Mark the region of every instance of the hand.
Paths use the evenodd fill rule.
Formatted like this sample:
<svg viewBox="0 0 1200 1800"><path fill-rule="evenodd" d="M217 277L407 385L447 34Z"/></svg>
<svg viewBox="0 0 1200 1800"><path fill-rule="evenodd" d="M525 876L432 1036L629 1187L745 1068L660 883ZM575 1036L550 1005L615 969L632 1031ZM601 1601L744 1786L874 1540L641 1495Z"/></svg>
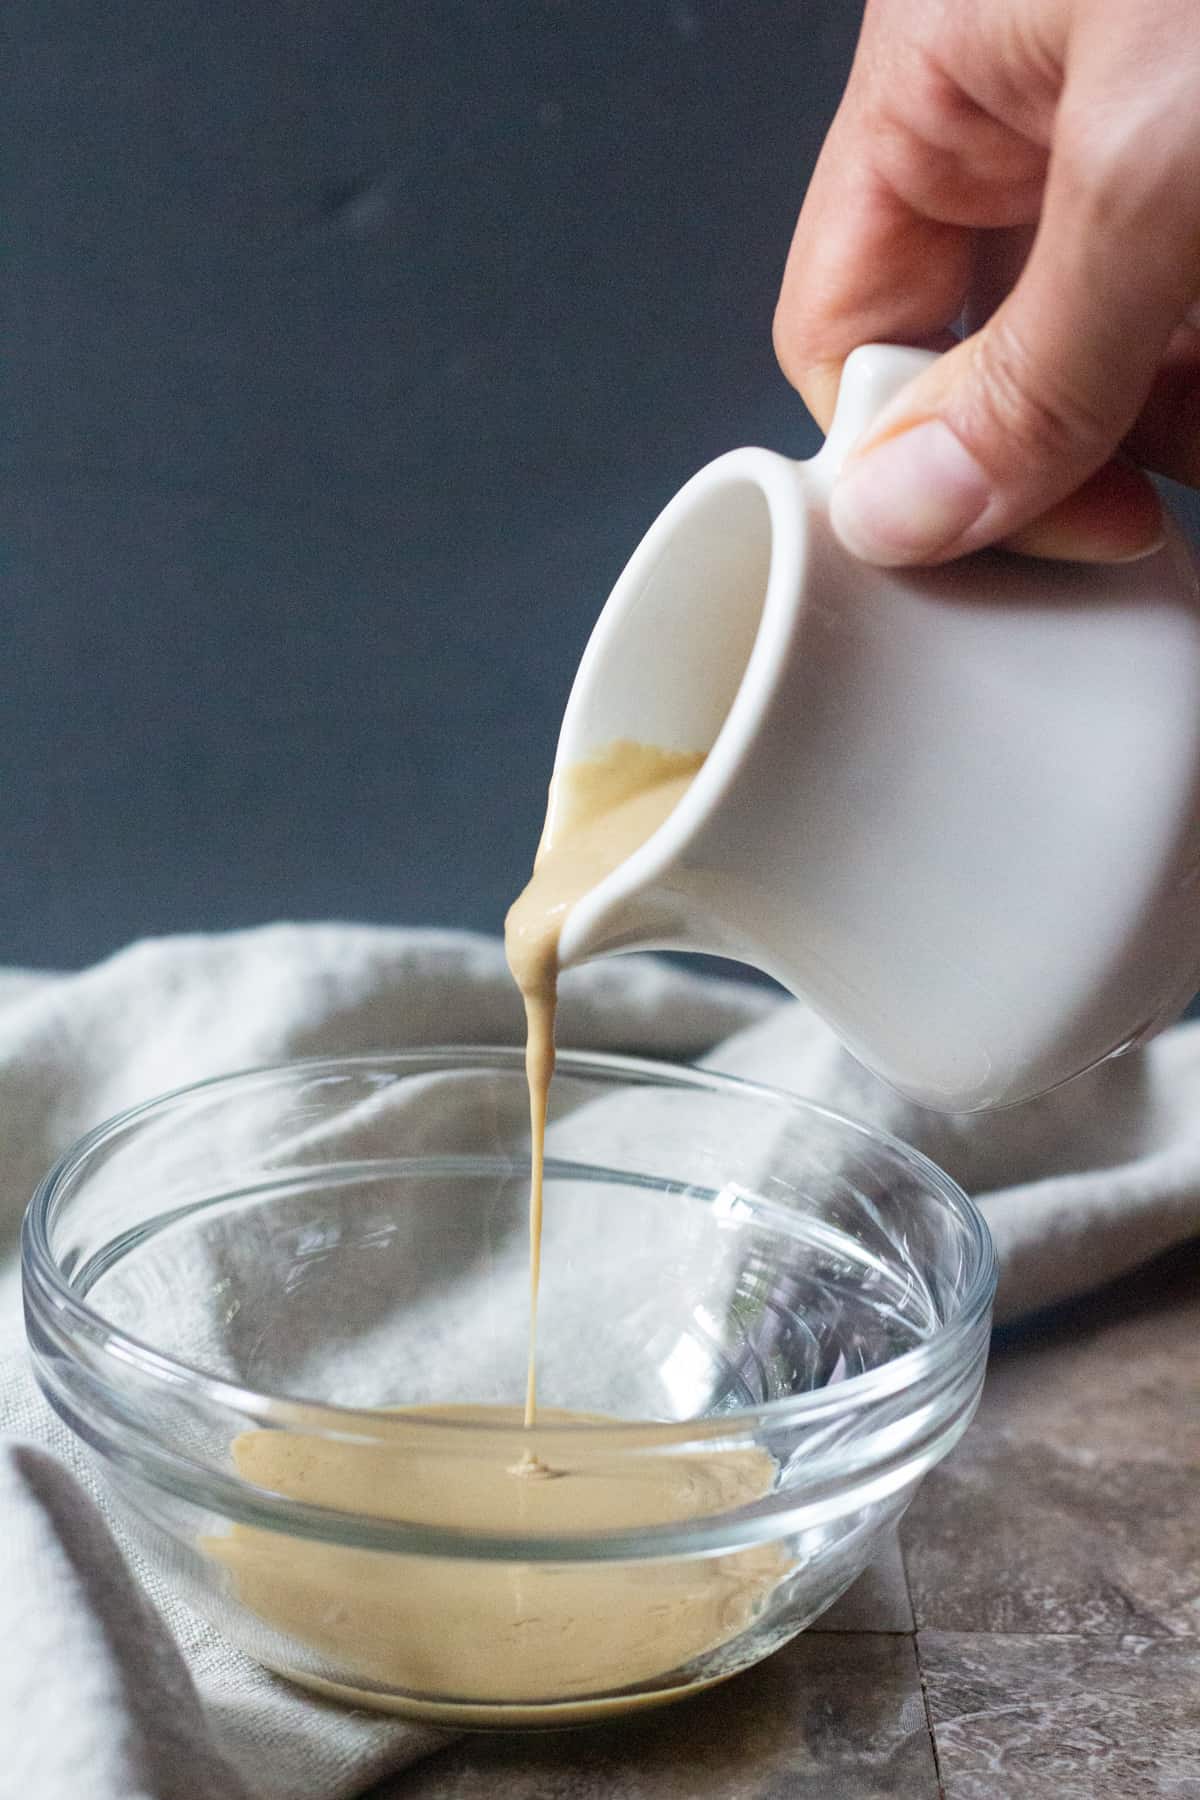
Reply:
<svg viewBox="0 0 1200 1800"><path fill-rule="evenodd" d="M1195 0L869 0L854 66L802 207L776 312L775 345L783 369L827 429L845 356L862 342L899 341L947 349L945 356L891 404L848 460L831 503L834 528L850 550L877 564L940 562L996 541L1036 554L1106 560L1144 556L1162 542L1162 513L1152 485L1133 462L1200 486L1200 7ZM948 329L960 318L971 333L959 342Z"/></svg>

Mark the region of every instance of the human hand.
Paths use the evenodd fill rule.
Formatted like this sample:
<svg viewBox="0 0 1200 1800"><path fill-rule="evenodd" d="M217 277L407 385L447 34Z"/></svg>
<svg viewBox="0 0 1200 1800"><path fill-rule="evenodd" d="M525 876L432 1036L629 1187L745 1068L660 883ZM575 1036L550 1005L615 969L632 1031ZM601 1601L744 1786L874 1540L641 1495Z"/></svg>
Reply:
<svg viewBox="0 0 1200 1800"><path fill-rule="evenodd" d="M1162 512L1152 485L1133 462L1200 486L1200 9L1194 0L868 0L855 65L805 198L788 261L774 328L779 362L824 429L830 423L843 359L861 343L890 340L946 348L946 354L886 409L845 464L831 503L832 523L848 549L877 564L937 563L997 541L1034 554L1105 561L1146 555L1162 541ZM961 317L971 333L958 343L948 329Z"/></svg>

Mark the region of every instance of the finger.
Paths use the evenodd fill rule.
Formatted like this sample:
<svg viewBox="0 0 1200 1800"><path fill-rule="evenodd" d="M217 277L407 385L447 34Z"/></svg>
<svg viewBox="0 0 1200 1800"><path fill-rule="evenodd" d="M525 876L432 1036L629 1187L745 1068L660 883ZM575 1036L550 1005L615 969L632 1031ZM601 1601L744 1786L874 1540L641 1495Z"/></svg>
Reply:
<svg viewBox="0 0 1200 1800"><path fill-rule="evenodd" d="M1102 466L1083 485L1027 526L1002 540L1005 548L1048 559L1103 563L1137 560L1162 545L1165 525L1162 503L1150 479L1126 461L1114 460Z"/></svg>
<svg viewBox="0 0 1200 1800"><path fill-rule="evenodd" d="M1005 548L1042 558L1083 562L1116 562L1138 558L1161 540L1164 527L1161 501L1151 481L1127 461L1117 459L1103 465L1082 486L1018 532L1003 540ZM964 321L972 332L982 327L1017 284L1036 235L1031 226L979 233Z"/></svg>
<svg viewBox="0 0 1200 1800"><path fill-rule="evenodd" d="M938 562L1018 533L1101 469L1133 426L1152 391L1157 366L1200 281L1200 175L1183 148L1162 142L1122 145L1119 157L1103 156L1094 139L1076 125L1055 148L1038 236L1016 286L981 331L950 352L892 404L849 460L832 497L834 527L851 551L878 563Z"/></svg>
<svg viewBox="0 0 1200 1800"><path fill-rule="evenodd" d="M941 349L955 342L948 329L962 310L971 270L972 233L921 215L899 199L866 161L852 111L835 119L810 184L790 248L774 325L775 348L780 365L824 430L832 420L843 361L862 343L888 341Z"/></svg>
<svg viewBox="0 0 1200 1800"><path fill-rule="evenodd" d="M869 12L850 80L809 185L788 258L774 327L778 361L824 427L830 425L844 358L861 343L887 340L943 350L955 341L948 328L960 317L970 284L976 230L1028 225L1038 215L1046 166L1046 146L1001 123L945 75L940 60L897 29L896 13Z"/></svg>

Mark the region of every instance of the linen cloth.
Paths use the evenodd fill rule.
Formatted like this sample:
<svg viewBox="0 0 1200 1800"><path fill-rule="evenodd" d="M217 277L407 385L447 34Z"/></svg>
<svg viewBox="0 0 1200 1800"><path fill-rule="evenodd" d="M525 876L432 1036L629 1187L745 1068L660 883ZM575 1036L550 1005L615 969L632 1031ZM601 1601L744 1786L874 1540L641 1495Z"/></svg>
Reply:
<svg viewBox="0 0 1200 1800"><path fill-rule="evenodd" d="M496 941L463 934L339 925L277 926L227 935L146 941L81 974L0 973L0 1703L0 1795L27 1800L343 1800L444 1742L437 1732L327 1705L262 1672L168 1594L113 1540L84 1459L35 1390L24 1349L16 1252L20 1215L37 1180L80 1133L126 1105L208 1075L286 1058L456 1042L520 1042L521 1011ZM1177 1027L1145 1050L1103 1066L1053 1095L1001 1114L946 1118L909 1105L860 1068L807 1008L746 985L700 978L645 959L620 959L577 972L564 981L559 1041L568 1046L686 1057L804 1094L883 1126L932 1155L983 1204L1003 1269L997 1315L1005 1319L1095 1286L1200 1231L1200 1024Z"/></svg>

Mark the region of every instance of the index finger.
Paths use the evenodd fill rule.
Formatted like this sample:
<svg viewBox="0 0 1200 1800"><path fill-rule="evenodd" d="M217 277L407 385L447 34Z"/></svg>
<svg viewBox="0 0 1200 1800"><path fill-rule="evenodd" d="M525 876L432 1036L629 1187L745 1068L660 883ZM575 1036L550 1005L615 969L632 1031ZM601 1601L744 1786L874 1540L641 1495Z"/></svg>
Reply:
<svg viewBox="0 0 1200 1800"><path fill-rule="evenodd" d="M867 342L902 342L943 350L954 340L948 329L964 308L971 277L974 232L924 215L905 203L868 160L853 98L848 97L830 129L804 200L787 259L774 326L774 342L779 363L824 430L831 422L843 362L853 349Z"/></svg>

